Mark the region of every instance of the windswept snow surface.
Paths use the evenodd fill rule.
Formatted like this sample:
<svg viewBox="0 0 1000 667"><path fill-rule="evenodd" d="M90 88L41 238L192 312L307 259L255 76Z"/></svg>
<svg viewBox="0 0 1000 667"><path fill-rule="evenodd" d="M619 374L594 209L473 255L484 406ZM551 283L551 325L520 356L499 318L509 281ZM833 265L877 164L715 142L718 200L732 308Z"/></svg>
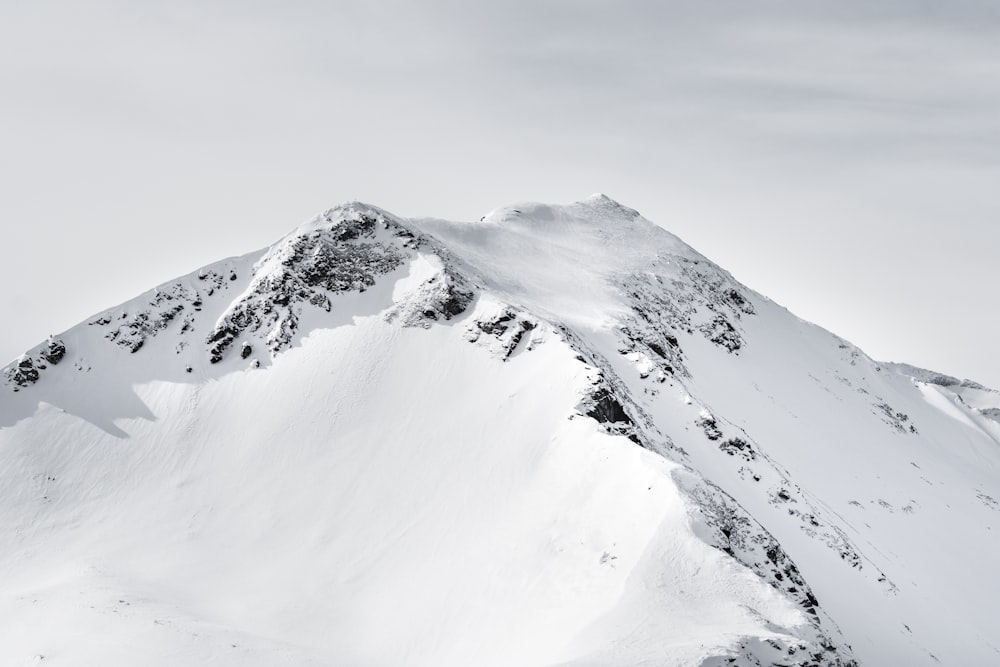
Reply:
<svg viewBox="0 0 1000 667"><path fill-rule="evenodd" d="M332 209L261 252L223 261L124 303L34 348L3 371L0 408L0 664L23 665L640 665L963 665L1000 663L993 601L999 597L1000 393L905 365L879 365L849 343L796 317L747 288L675 237L604 195L566 206L524 204L498 209L478 222L408 220L357 202Z"/></svg>

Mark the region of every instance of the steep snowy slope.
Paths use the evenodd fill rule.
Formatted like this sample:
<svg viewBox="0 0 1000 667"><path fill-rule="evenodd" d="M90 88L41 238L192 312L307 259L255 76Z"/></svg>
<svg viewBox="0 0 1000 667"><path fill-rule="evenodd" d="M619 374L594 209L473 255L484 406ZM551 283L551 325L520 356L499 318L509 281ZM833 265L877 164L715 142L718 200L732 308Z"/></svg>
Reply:
<svg viewBox="0 0 1000 667"><path fill-rule="evenodd" d="M955 392L912 369L877 364L850 345L757 295L674 237L613 200L600 195L570 206L519 205L468 223L403 219L362 203L334 208L262 252L217 263L110 310L36 347L4 370L0 414L0 663L74 665L705 665L989 664L1000 659L989 603L1000 593L996 574L1000 457L990 389L975 386Z"/></svg>

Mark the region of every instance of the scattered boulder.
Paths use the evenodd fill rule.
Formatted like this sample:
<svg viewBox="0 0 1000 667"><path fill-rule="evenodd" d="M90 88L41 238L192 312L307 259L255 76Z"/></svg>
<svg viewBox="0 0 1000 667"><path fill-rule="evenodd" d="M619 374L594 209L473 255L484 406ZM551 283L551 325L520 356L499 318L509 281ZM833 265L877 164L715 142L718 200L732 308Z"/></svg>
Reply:
<svg viewBox="0 0 1000 667"><path fill-rule="evenodd" d="M8 380L19 387L25 387L37 382L40 376L38 371L30 357L23 357L19 362L8 370Z"/></svg>
<svg viewBox="0 0 1000 667"><path fill-rule="evenodd" d="M59 363L64 357L66 353L66 347L62 340L55 339L50 339L47 344L43 349L41 353L41 357L50 364L55 365Z"/></svg>
<svg viewBox="0 0 1000 667"><path fill-rule="evenodd" d="M694 423L702 428L707 438L712 441L716 441L721 439L723 435L714 417L710 416L702 416Z"/></svg>

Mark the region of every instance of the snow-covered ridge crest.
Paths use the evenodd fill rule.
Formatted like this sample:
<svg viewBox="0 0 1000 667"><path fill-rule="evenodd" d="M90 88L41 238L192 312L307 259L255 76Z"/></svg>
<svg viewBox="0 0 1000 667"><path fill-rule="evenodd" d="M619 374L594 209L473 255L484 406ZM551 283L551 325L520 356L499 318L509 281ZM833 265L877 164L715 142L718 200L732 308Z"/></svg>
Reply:
<svg viewBox="0 0 1000 667"><path fill-rule="evenodd" d="M602 193L596 193L579 202L567 205L554 205L535 202L525 202L508 205L495 209L481 218L480 222L503 224L517 221L538 224L552 224L562 222L587 222L591 224L606 225L624 224L642 218L638 211L625 206Z"/></svg>
<svg viewBox="0 0 1000 667"><path fill-rule="evenodd" d="M337 295L366 292L384 275L401 271L421 253L445 259L449 253L425 235L411 228L404 220L377 207L357 202L349 202L330 209L297 228L268 248L258 252L212 264L103 313L84 324L99 331L106 340L133 354L139 352L152 340L172 339L173 352L186 358L188 373L202 364L201 349L210 363L219 363L236 347L240 356L258 364L289 348L301 331L301 317L316 312L332 313ZM462 312L473 296L464 279L444 260L417 295L396 309L410 325L439 319L446 320ZM77 328L53 338L4 368L0 379L15 391L33 385L66 355L65 337ZM170 330L175 336L162 335Z"/></svg>
<svg viewBox="0 0 1000 667"><path fill-rule="evenodd" d="M329 313L334 309L336 296L347 292L362 293L374 286L381 277L401 269L423 252L442 258L447 254L425 236L413 230L406 221L379 208L358 202L349 202L331 209L297 229L270 248L253 267L252 278L245 289L224 312L208 336L210 362L218 363L238 339L260 338L272 356L288 348L299 330L303 309L317 309ZM411 325L420 320L449 319L463 312L472 297L462 278L448 266L439 262L439 270L428 277L418 294L410 297L406 322ZM243 339L244 356L250 343Z"/></svg>
<svg viewBox="0 0 1000 667"><path fill-rule="evenodd" d="M0 394L0 497L0 563L24 582L16 598L0 596L0 663L9 645L59 661L49 635L3 637L4 627L50 627L64 613L100 627L137 618L144 631L183 629L163 641L189 657L240 649L224 664L359 664L572 666L658 664L704 667L988 664L995 654L986 610L995 598L1000 507L998 393L948 376L877 363L848 342L793 316L633 210L601 195L568 205L516 204L467 222L403 218L358 201L332 208L261 251L221 261L153 289L33 348L3 371L11 391ZM947 528L951 543L937 550L926 538Z"/></svg>
<svg viewBox="0 0 1000 667"><path fill-rule="evenodd" d="M406 220L370 204L353 201L334 207L299 227L263 251L213 264L89 320L108 340L134 354L166 329L177 329L176 352L205 349L212 364L220 361L236 346L242 355L260 358L253 346L263 346L270 356L288 348L299 331L302 313L313 310L332 311L335 295L370 289L379 277L401 269L421 251L442 258L442 273L423 289L428 308L408 307L407 321L447 319L459 313L471 298L471 283L496 287L498 279L525 289L501 291L509 301L562 322L590 317L610 325L627 324L642 307L625 305L619 297L620 290L635 292L630 286L658 262L669 269L655 274L683 290L693 281L733 296L745 311L749 306L730 276L671 235L603 194L566 206L523 204L498 209L476 226L432 220ZM692 320L691 296L686 307L676 311L671 323L698 327L733 350L739 345L735 326L714 314L705 321ZM37 381L52 355L41 348L3 369L7 384L20 389ZM496 238L486 238L494 261L487 266L462 252L462 240L447 232L456 230L476 241L493 226ZM672 337L669 333L658 342L648 338L653 350L666 352ZM681 359L672 353L664 368L683 367ZM684 265L701 265L696 274ZM589 302L578 308L580 294ZM52 345L63 345L56 336Z"/></svg>
<svg viewBox="0 0 1000 667"><path fill-rule="evenodd" d="M889 363L882 364L888 369L909 378L926 392L933 392L963 408L972 411L971 416L1000 444L1000 391L983 385L973 380L957 378L904 363Z"/></svg>
<svg viewBox="0 0 1000 667"><path fill-rule="evenodd" d="M350 291L363 292L374 285L378 277L399 268L417 245L413 233L398 220L376 208L355 203L349 203L328 211L311 222L297 229L269 249L253 268L253 276L247 287L225 311L208 337L212 363L218 362L239 337L260 332L268 349L274 354L287 348L298 329L301 306L306 303L329 312L333 307L331 295Z"/></svg>

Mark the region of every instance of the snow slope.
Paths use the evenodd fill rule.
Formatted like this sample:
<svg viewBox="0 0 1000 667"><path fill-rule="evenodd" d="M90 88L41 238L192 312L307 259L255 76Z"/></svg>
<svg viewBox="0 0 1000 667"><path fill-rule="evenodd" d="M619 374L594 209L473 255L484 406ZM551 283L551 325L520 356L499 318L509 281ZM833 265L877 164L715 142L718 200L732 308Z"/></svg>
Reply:
<svg viewBox="0 0 1000 667"><path fill-rule="evenodd" d="M358 202L332 209L258 253L222 261L107 311L33 349L5 369L0 403L0 664L107 665L871 665L991 664L1000 661L991 604L999 593L997 522L1000 494L998 394L978 385L934 381L937 374L874 362L853 346L770 302L634 211L601 195L569 206L526 204L501 208L475 223L403 218Z"/></svg>

